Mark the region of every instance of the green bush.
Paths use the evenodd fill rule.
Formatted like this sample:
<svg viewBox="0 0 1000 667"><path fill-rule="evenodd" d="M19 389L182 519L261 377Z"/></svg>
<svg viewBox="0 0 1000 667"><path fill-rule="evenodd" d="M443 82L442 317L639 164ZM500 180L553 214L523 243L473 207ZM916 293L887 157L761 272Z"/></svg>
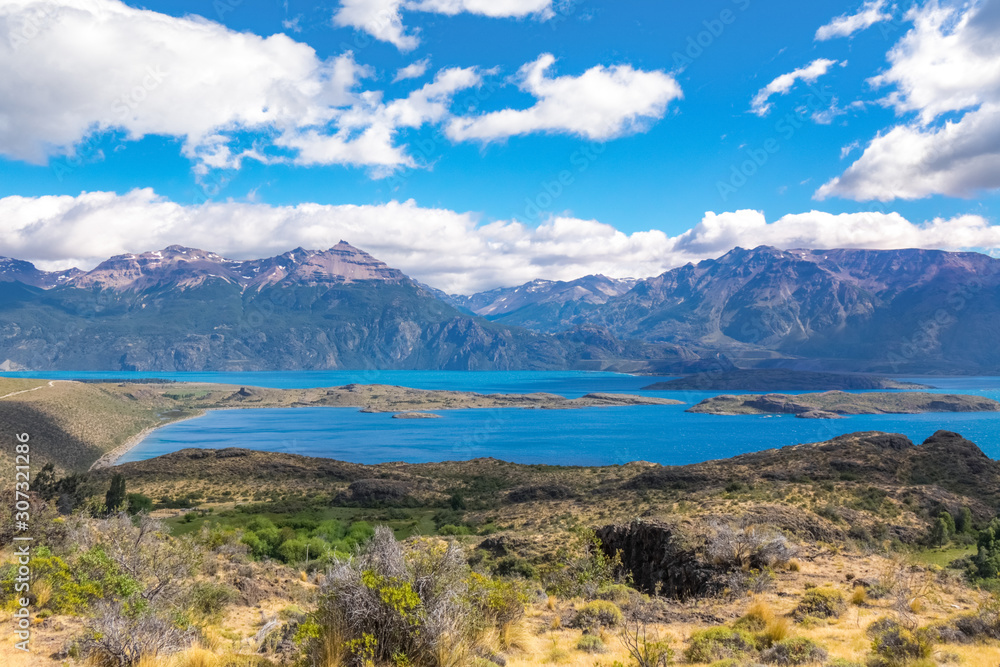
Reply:
<svg viewBox="0 0 1000 667"><path fill-rule="evenodd" d="M920 659L929 658L933 651L933 644L928 633L922 630L910 631L891 619L884 618L871 623L865 633L872 638L871 653L867 662L870 667L902 667Z"/></svg>
<svg viewBox="0 0 1000 667"><path fill-rule="evenodd" d="M624 584L609 584L599 588L596 593L597 598L603 600L609 600L619 605L623 605L639 594L636 590Z"/></svg>
<svg viewBox="0 0 1000 667"><path fill-rule="evenodd" d="M576 647L579 650L588 653L603 653L607 652L607 648L601 638L597 636L588 634L584 634L577 642Z"/></svg>
<svg viewBox="0 0 1000 667"><path fill-rule="evenodd" d="M592 530L579 528L574 530L575 539L560 548L554 561L540 572L540 577L547 592L564 598L575 597L593 598L598 590L612 584L623 583L623 569L620 552L610 555L605 552L601 541Z"/></svg>
<svg viewBox="0 0 1000 667"><path fill-rule="evenodd" d="M757 653L757 645L754 636L746 631L720 626L696 632L692 634L688 647L685 651L685 657L688 662L702 662L706 663L729 658L744 659L751 657Z"/></svg>
<svg viewBox="0 0 1000 667"><path fill-rule="evenodd" d="M149 513L153 508L153 502L151 498L141 493L127 493L127 500L128 512L131 514L137 514L141 512Z"/></svg>
<svg viewBox="0 0 1000 667"><path fill-rule="evenodd" d="M510 556L505 556L497 560L493 568L494 573L501 576L519 576L525 579L533 579L537 578L538 574L537 568L529 562L521 558Z"/></svg>
<svg viewBox="0 0 1000 667"><path fill-rule="evenodd" d="M793 613L796 618L801 619L807 616L818 618L837 618L846 610L847 606L844 594L839 590L828 587L817 587L806 591Z"/></svg>
<svg viewBox="0 0 1000 667"><path fill-rule="evenodd" d="M623 620L623 615L621 610L615 603L608 600L593 600L577 610L570 624L570 626L590 631L597 630L601 628L611 628L619 626Z"/></svg>
<svg viewBox="0 0 1000 667"><path fill-rule="evenodd" d="M803 665L825 661L828 656L827 651L810 639L801 637L793 637L778 642L761 654L761 660L766 663L784 666Z"/></svg>
<svg viewBox="0 0 1000 667"><path fill-rule="evenodd" d="M994 518L989 525L979 532L977 543L977 553L972 559L973 567L970 573L970 579L995 579L1000 578L1000 520Z"/></svg>
<svg viewBox="0 0 1000 667"><path fill-rule="evenodd" d="M328 662L336 656L336 663L360 667L369 664L471 664L475 654L485 654L523 615L527 596L518 581L493 579L472 572L458 546L422 539L404 551L389 528L381 526L353 558L334 559L320 591L318 608L299 626L296 636L308 660Z"/></svg>
<svg viewBox="0 0 1000 667"><path fill-rule="evenodd" d="M200 582L193 585L190 592L190 606L193 611L200 616L207 619L218 617L228 605L232 604L238 597L236 590L229 586L210 582Z"/></svg>

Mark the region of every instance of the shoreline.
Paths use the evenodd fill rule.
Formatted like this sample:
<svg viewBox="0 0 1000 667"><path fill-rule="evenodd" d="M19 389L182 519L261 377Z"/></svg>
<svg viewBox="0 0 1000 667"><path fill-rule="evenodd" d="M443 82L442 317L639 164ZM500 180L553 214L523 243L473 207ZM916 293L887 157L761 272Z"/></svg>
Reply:
<svg viewBox="0 0 1000 667"><path fill-rule="evenodd" d="M120 458L136 447L147 437L156 430L163 427L204 416L209 410L204 410L199 413L172 420L156 425L147 427L126 439L122 444L105 453L100 457L88 468L88 472L114 467Z"/></svg>

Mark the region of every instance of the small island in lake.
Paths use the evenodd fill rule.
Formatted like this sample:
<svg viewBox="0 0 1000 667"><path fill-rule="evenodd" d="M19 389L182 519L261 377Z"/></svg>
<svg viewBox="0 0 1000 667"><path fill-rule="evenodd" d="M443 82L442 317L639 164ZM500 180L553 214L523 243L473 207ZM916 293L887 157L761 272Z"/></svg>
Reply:
<svg viewBox="0 0 1000 667"><path fill-rule="evenodd" d="M737 369L717 372L706 372L644 386L643 390L690 390L713 391L792 391L868 390L891 389L928 389L933 387L874 375L803 371L784 369Z"/></svg>
<svg viewBox="0 0 1000 667"><path fill-rule="evenodd" d="M985 412L1000 411L1000 402L978 396L917 392L852 394L839 391L795 395L773 394L722 395L702 400L686 412L725 415L790 414L805 418L837 418L844 415L881 414L913 414L929 412Z"/></svg>

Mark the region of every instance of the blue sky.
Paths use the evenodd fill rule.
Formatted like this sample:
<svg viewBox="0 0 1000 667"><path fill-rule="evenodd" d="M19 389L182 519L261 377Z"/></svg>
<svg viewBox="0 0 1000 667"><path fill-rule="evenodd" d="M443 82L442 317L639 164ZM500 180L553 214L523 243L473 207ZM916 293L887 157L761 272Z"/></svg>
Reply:
<svg viewBox="0 0 1000 667"><path fill-rule="evenodd" d="M760 240L782 245L920 246L994 248L1000 171L995 108L1000 102L997 1L920 3L911 8L879 0L807 3L724 0L681 2L514 0L492 4L476 0L347 0L346 4L239 0L121 3L111 0L10 0L0 3L10 46L0 48L0 72L10 88L0 94L0 209L9 215L6 253L48 265L87 264L115 252L140 252L166 241L189 245L210 242L233 255L259 254L299 240L289 219L274 244L262 242L276 227L226 228L241 240L211 236L206 230L239 211L250 221L311 203L328 206L329 238L370 224L341 218L351 206L367 206L375 217L394 201L453 217L424 223L430 236L442 225L508 227L450 252L471 254L500 245L512 259L526 243L528 272L513 260L475 277L476 259L419 275L465 291L530 277L564 278L589 270L635 276ZM134 201L101 200L117 231L104 243L52 244L56 230L79 224L82 233L106 222L77 223L96 208L86 193L133 193ZM359 245L415 274L428 263L412 238L392 245L377 238ZM574 224L582 241L606 238L610 227L619 258L602 263L571 248ZM137 206L187 218L168 233L147 233ZM433 101L388 110L446 72L454 78ZM511 240L511 224L558 231ZM949 54L937 72L924 71L939 52ZM122 81L108 92L90 92L106 80ZM354 143L368 128L381 139ZM832 216L795 219L815 210ZM397 80L408 65L416 76ZM316 231L304 241L327 239Z"/></svg>

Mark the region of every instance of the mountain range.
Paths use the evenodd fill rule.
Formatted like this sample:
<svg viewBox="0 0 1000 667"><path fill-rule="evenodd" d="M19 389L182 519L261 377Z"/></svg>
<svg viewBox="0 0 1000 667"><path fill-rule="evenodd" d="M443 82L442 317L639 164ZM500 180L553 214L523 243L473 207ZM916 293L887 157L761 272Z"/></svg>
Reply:
<svg viewBox="0 0 1000 667"><path fill-rule="evenodd" d="M459 309L367 253L342 242L326 251L296 249L273 258L239 261L197 249L171 246L160 251L114 256L89 271L42 272L26 261L0 259L0 370L142 370L429 369L481 370L544 369L682 370L699 361L697 355L676 345L624 342L585 325L554 336L494 322Z"/></svg>
<svg viewBox="0 0 1000 667"><path fill-rule="evenodd" d="M546 287L533 299L523 299L534 284L491 292L489 301L478 295L467 298L470 309L495 322L553 332L579 326L598 327L616 338L681 344L704 355L708 351L723 354L741 366L775 366L819 370L874 371L896 373L992 373L1000 369L1000 349L991 342L1000 331L1000 260L979 253L930 250L782 250L764 246L753 249L736 248L719 258L682 266L652 278L631 282L628 289L603 299L558 302L567 289ZM576 283L607 280L591 276ZM512 301L516 307L496 307Z"/></svg>
<svg viewBox="0 0 1000 667"><path fill-rule="evenodd" d="M18 259L0 258L0 369L75 370L261 370L342 368L503 370L508 369L576 369L671 373L726 369L737 366L901 373L994 373L1000 371L1000 349L993 343L1000 328L1000 261L979 253L955 253L932 250L780 250L766 246L733 250L721 257L673 269L653 278L622 280L593 275L566 282L542 280L467 296L448 295L415 280L343 241L327 251L297 249L265 260L231 260L210 252L173 245L160 251L115 256L89 271L46 272Z"/></svg>

